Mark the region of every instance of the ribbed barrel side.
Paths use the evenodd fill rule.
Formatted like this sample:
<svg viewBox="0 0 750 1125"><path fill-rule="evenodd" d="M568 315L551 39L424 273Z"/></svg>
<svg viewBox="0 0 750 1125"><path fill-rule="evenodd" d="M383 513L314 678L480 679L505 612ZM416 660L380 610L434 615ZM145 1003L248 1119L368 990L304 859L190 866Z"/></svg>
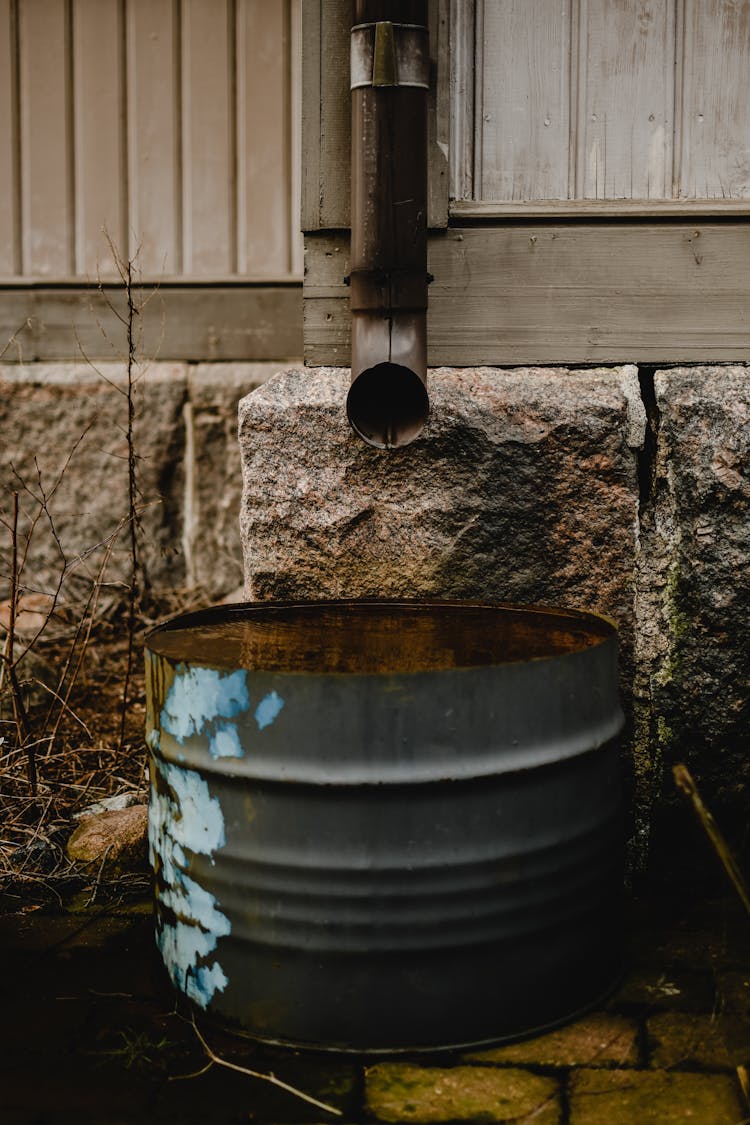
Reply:
<svg viewBox="0 0 750 1125"><path fill-rule="evenodd" d="M497 666L382 675L317 675L214 668L147 655L152 766L151 847L157 878L157 938L175 986L201 1006L267 1040L354 1050L427 1049L502 1039L558 1022L597 1001L618 976L621 958L622 837L620 764L616 736L622 722L616 690L615 637L583 651Z"/></svg>

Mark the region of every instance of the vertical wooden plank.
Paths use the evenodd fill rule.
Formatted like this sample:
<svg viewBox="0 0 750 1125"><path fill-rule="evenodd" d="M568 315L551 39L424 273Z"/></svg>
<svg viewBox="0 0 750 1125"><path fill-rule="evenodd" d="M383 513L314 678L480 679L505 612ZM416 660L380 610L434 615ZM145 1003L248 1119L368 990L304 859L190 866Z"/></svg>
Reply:
<svg viewBox="0 0 750 1125"><path fill-rule="evenodd" d="M289 269L290 224L288 83L287 62L288 13L286 0L239 0L237 12L238 186L238 270L240 274L256 277L288 274Z"/></svg>
<svg viewBox="0 0 750 1125"><path fill-rule="evenodd" d="M349 224L350 204L350 145L351 123L350 68L350 40L352 4L343 0L303 0L303 96L302 119L303 141L302 226L305 231L346 228ZM434 226L447 225L448 181L449 82L449 8L447 0L429 0L431 70L434 80L429 107L430 168L429 223Z"/></svg>
<svg viewBox="0 0 750 1125"><path fill-rule="evenodd" d="M64 277L73 271L73 202L71 166L69 9L66 0L23 0L19 5L21 167L22 213L22 272L28 275Z"/></svg>
<svg viewBox="0 0 750 1125"><path fill-rule="evenodd" d="M474 127L474 78L477 59L475 39L475 0L453 0L449 3L450 11L450 96L449 114L450 118L450 197L460 200L473 199Z"/></svg>
<svg viewBox="0 0 750 1125"><path fill-rule="evenodd" d="M127 0L127 87L129 214L130 254L140 249L138 261L142 273L154 276L181 273L181 158L179 88L179 0Z"/></svg>
<svg viewBox="0 0 750 1125"><path fill-rule="evenodd" d="M431 228L445 228L448 223L449 186L450 173L449 162L450 114L450 60L449 47L450 21L449 0L429 0L429 32L431 72L428 118L428 224Z"/></svg>
<svg viewBox="0 0 750 1125"><path fill-rule="evenodd" d="M20 202L18 196L18 138L17 43L15 6L11 0L0 0L0 276L11 276L20 273L20 251L19 238Z"/></svg>
<svg viewBox="0 0 750 1125"><path fill-rule="evenodd" d="M750 116L748 86L750 70L750 0L685 0L681 149L676 188L677 197L691 199L750 198Z"/></svg>
<svg viewBox="0 0 750 1125"><path fill-rule="evenodd" d="M319 226L323 229L349 226L351 182L350 175L351 98L350 89L350 42L353 7L351 3L338 0L322 0L320 43L321 47L320 97L321 105L320 136L320 199ZM311 4L317 0L306 0Z"/></svg>
<svg viewBox="0 0 750 1125"><path fill-rule="evenodd" d="M570 58L570 0L561 0L553 4L546 0L483 0L482 9L483 38L477 37L478 46L483 50L482 84L479 110L481 173L477 195L484 199L513 200L568 198L568 165Z"/></svg>
<svg viewBox="0 0 750 1125"><path fill-rule="evenodd" d="M302 127L301 117L302 107L302 0L290 0L290 72L289 76L290 88L289 100L290 126L290 178L290 271L293 275L301 278L303 271L304 248L301 227L301 191Z"/></svg>
<svg viewBox="0 0 750 1125"><path fill-rule="evenodd" d="M580 0L579 33L579 102L575 197L590 199L661 199L671 197L674 107L675 13L673 0Z"/></svg>
<svg viewBox="0 0 750 1125"><path fill-rule="evenodd" d="M234 184L234 5L228 0L182 0L182 141L183 163L183 271L194 277L227 275L234 272L236 246Z"/></svg>
<svg viewBox="0 0 750 1125"><path fill-rule="evenodd" d="M127 197L126 169L123 165L122 46L121 6L119 0L73 0L73 78L76 202L75 273L93 279L114 274L114 266L103 230L107 233L120 254L127 253L126 201Z"/></svg>
<svg viewBox="0 0 750 1125"><path fill-rule="evenodd" d="M322 0L306 0L302 8L302 106L301 111L302 145L301 222L303 231L320 230L321 154L320 136L322 111L320 94L321 72L321 40Z"/></svg>

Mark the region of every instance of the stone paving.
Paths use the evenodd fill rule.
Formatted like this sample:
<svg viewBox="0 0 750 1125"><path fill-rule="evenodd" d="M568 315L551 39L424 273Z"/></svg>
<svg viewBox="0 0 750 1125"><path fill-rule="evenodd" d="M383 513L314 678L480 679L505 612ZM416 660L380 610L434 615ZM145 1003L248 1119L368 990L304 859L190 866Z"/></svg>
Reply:
<svg viewBox="0 0 750 1125"><path fill-rule="evenodd" d="M341 1111L332 1115L258 1079L215 1065L201 1073L209 1061L190 1021L178 1012L154 950L150 904L53 914L41 909L0 915L0 947L3 952L0 1088L0 1121L4 1125L157 1122L276 1125L382 1123L511 1123L521 1125L647 1125L688 1121L700 1125L739 1125L750 1122L750 1107L743 1093L743 1067L750 1062L750 924L731 901L679 908L633 905L630 965L619 989L606 1006L561 1029L523 1042L460 1054L382 1059L271 1049L199 1024L212 1050L226 1062L278 1077Z"/></svg>

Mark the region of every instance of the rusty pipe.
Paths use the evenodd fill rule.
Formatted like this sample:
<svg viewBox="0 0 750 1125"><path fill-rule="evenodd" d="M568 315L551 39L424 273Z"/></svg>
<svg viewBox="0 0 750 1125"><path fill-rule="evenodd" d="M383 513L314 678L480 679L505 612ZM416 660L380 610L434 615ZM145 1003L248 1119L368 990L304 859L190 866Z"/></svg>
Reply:
<svg viewBox="0 0 750 1125"><path fill-rule="evenodd" d="M429 85L429 60L426 0L355 0L351 42L352 152L350 301L352 325L351 384L347 399L347 414L354 431L372 446L389 449L404 446L420 435L430 413L426 384L427 242L427 100Z"/></svg>

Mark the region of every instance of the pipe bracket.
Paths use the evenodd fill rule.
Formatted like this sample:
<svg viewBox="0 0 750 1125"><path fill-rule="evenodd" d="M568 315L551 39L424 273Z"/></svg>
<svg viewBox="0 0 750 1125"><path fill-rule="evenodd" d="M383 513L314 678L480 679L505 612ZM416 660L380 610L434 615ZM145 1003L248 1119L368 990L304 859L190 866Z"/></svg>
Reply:
<svg viewBox="0 0 750 1125"><path fill-rule="evenodd" d="M426 310L428 306L427 288L429 281L428 275L410 270L394 270L389 271L375 270L353 270L349 276L349 283L351 292L350 305L352 311L379 311L386 315L398 311Z"/></svg>

